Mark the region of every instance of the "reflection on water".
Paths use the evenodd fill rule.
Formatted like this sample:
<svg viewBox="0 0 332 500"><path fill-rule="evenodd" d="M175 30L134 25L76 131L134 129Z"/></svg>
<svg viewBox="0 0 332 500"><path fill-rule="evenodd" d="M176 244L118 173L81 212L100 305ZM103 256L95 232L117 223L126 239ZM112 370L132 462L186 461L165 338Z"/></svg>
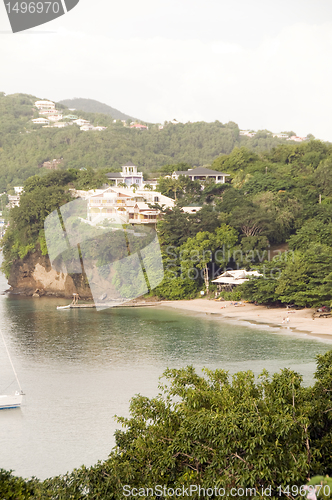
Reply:
<svg viewBox="0 0 332 500"><path fill-rule="evenodd" d="M99 459L105 459L114 444L113 434L116 426L112 415L128 415L128 401L137 392L151 397L157 393L158 378L166 367L180 367L191 363L200 370L203 366L228 369L233 372L250 369L258 374L264 367L273 372L285 366L298 370L304 377L305 383L311 383L315 367L314 356L330 348L330 344L303 336L282 335L278 329L260 327L256 329L236 322L228 323L215 317L176 312L160 308L128 308L110 309L98 312L92 309L80 310L56 310L56 305L66 304L65 300L11 298L0 295L0 309L3 331L22 385L26 393L24 406L20 410L0 411L0 467L14 469L17 474L42 478L67 471L82 464L91 465ZM11 389L15 389L14 377L3 350L0 346L0 390L4 391L11 383Z"/></svg>

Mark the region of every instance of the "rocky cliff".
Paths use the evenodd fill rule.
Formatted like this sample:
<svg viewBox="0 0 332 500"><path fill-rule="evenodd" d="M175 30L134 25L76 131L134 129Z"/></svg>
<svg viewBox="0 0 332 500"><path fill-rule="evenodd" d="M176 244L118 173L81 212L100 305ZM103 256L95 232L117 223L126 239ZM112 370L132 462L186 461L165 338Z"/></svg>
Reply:
<svg viewBox="0 0 332 500"><path fill-rule="evenodd" d="M86 278L83 274L75 274L71 275L55 271L51 266L48 256L43 256L38 248L36 251L27 255L24 259L15 261L12 266L8 282L10 286L10 293L26 295L44 295L71 298L73 293L79 293L80 297L84 299L92 299L92 295L88 284Z"/></svg>

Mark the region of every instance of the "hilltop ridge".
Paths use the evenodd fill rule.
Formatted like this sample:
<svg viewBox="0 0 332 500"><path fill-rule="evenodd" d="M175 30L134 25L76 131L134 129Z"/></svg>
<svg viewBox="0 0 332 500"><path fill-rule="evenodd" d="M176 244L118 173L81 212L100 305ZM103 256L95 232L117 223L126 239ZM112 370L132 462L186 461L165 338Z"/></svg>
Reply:
<svg viewBox="0 0 332 500"><path fill-rule="evenodd" d="M219 121L211 122L180 123L175 120L160 125L156 124L143 125L139 124L129 125L109 114L93 112L77 111L75 115L91 124L88 132L81 130L78 124L56 122L64 128L45 126L32 122L42 116L34 103L41 98L28 94L17 94L7 95L1 92L0 100L0 193L22 185L27 178L35 174L42 175L46 174L45 167L51 162L61 160L58 166L61 170L94 168L108 171L117 170L130 159L147 176L156 177L162 166L184 163L193 166L210 166L214 169L223 157L243 148L261 154L281 145L295 147L296 143L288 138L280 137L291 133L275 135L266 130L243 132L235 122L223 123ZM54 103L67 122L71 113L64 104ZM229 168L228 164L221 168Z"/></svg>
<svg viewBox="0 0 332 500"><path fill-rule="evenodd" d="M69 108L75 108L75 110L80 110L85 112L94 113L100 113L112 116L113 119L122 120L135 120L135 118L120 111L106 104L93 99L81 98L76 98L59 100L58 103L63 105Z"/></svg>

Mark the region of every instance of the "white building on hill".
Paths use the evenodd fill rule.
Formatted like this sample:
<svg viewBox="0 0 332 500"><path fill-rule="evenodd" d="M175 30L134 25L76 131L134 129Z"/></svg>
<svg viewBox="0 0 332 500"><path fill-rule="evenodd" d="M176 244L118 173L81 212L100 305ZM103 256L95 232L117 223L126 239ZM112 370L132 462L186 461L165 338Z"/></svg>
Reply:
<svg viewBox="0 0 332 500"><path fill-rule="evenodd" d="M155 225L159 217L159 211L149 207L149 204L153 204L157 203L172 208L175 202L171 199L157 192L147 192L144 190L139 190L135 191L127 188L110 187L104 190L96 190L96 193L88 197L87 217L89 221L95 224L106 218L112 220L125 224L140 224Z"/></svg>
<svg viewBox="0 0 332 500"><path fill-rule="evenodd" d="M35 124L47 125L49 124L49 120L45 118L39 118L35 119L32 119L32 122Z"/></svg>
<svg viewBox="0 0 332 500"><path fill-rule="evenodd" d="M35 101L35 107L36 107L41 110L44 109L55 109L55 103L50 101L45 100Z"/></svg>
<svg viewBox="0 0 332 500"><path fill-rule="evenodd" d="M116 187L120 183L124 183L128 186L134 184L138 185L139 189L143 187L143 173L137 171L137 167L129 160L122 168L122 172L108 173L107 176L110 181L114 181Z"/></svg>
<svg viewBox="0 0 332 500"><path fill-rule="evenodd" d="M61 114L52 114L54 115L49 115L48 118L50 121L55 122L60 121L62 119L63 115Z"/></svg>
<svg viewBox="0 0 332 500"><path fill-rule="evenodd" d="M76 119L78 120L74 120L73 123L74 123L81 127L82 126L86 125L90 125L90 122L88 120L80 119Z"/></svg>
<svg viewBox="0 0 332 500"><path fill-rule="evenodd" d="M208 179L214 179L216 183L226 183L226 177L230 176L230 174L220 172L203 167L197 167L199 168L190 169L187 171L174 171L172 175L172 179L178 179L181 174L188 177L192 180L204 181Z"/></svg>

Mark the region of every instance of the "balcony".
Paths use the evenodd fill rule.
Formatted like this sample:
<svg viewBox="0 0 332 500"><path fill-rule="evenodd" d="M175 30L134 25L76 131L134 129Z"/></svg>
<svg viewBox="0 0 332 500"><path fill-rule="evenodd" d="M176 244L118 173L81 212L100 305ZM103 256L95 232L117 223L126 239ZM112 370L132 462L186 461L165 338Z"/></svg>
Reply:
<svg viewBox="0 0 332 500"><path fill-rule="evenodd" d="M157 222L157 218L145 219L143 219L129 218L129 223L132 224L156 224Z"/></svg>

